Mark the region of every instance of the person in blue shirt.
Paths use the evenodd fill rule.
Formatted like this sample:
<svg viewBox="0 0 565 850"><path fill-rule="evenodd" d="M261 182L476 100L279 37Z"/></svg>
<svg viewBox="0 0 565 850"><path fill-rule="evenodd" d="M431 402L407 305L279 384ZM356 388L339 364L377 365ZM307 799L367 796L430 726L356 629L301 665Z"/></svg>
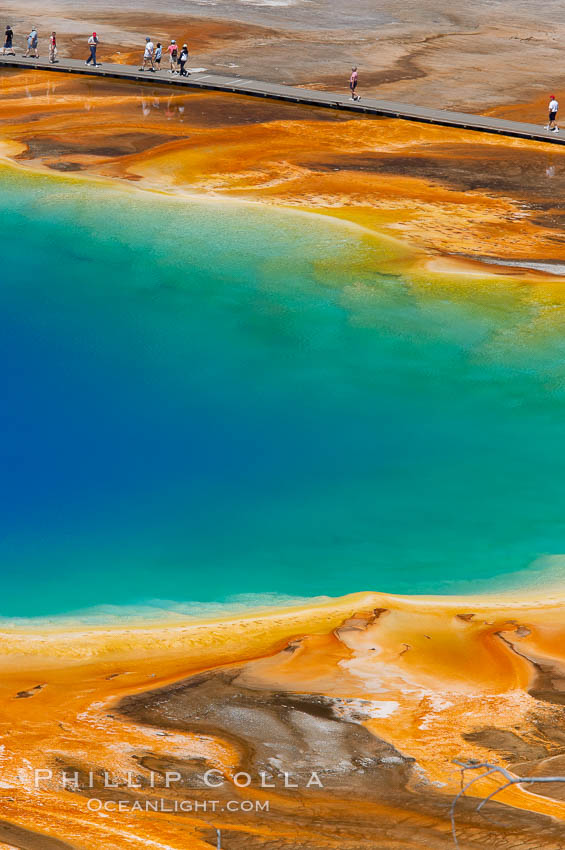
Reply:
<svg viewBox="0 0 565 850"><path fill-rule="evenodd" d="M38 47L38 34L37 30L34 26L28 36L27 41L27 49L24 58L26 58L30 55L31 51L34 51L34 58L39 58Z"/></svg>

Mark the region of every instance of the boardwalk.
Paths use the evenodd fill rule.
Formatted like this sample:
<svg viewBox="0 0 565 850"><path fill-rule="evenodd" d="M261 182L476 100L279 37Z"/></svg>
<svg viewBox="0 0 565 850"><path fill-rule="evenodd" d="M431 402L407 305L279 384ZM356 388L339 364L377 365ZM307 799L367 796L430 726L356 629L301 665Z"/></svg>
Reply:
<svg viewBox="0 0 565 850"><path fill-rule="evenodd" d="M63 59L52 65L45 59L25 59L18 57L0 56L0 67L19 67L79 74L91 77L100 77L147 82L189 89L201 89L235 93L363 114L391 117L400 119L446 126L556 144L565 144L565 129L562 134L545 131L543 126L465 113L430 108L365 97L359 102L353 102L347 94L281 85L241 77L227 76L206 72L193 73L188 77L173 76L166 71L153 72L139 72L138 67L116 64L104 64L97 68L86 66L82 60Z"/></svg>

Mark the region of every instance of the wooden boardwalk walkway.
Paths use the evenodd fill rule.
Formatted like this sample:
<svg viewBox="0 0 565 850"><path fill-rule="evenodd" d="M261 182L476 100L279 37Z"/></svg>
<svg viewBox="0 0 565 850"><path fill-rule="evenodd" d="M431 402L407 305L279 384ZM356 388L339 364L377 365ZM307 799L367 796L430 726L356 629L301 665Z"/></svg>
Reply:
<svg viewBox="0 0 565 850"><path fill-rule="evenodd" d="M383 116L452 127L556 144L565 144L565 133L555 133L544 130L543 126L472 114L430 108L364 97L358 102L353 102L348 94L322 91L276 84L235 76L225 76L208 72L195 72L186 77L173 76L164 70L154 73L150 71L140 72L137 67L105 63L96 68L87 65L81 60L63 59L52 65L47 59L0 56L0 67L14 67L80 74L92 77L112 78L192 89L201 89L234 93L345 111L360 114Z"/></svg>

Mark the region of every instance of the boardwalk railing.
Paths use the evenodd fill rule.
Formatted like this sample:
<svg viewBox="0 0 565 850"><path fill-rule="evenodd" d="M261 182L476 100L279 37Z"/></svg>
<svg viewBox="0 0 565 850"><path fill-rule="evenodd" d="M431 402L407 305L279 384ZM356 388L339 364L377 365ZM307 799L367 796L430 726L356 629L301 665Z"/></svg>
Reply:
<svg viewBox="0 0 565 850"><path fill-rule="evenodd" d="M382 116L451 127L555 144L565 144L565 130L562 134L548 131L541 125L511 121L492 117L431 108L366 97L354 102L347 94L302 88L207 72L195 72L186 77L171 74L166 70L141 72L136 67L119 64L104 64L95 68L79 60L63 59L52 65L47 59L0 56L0 67L13 67L79 74L91 77L102 77L153 83L190 89L201 89L234 93L362 114Z"/></svg>

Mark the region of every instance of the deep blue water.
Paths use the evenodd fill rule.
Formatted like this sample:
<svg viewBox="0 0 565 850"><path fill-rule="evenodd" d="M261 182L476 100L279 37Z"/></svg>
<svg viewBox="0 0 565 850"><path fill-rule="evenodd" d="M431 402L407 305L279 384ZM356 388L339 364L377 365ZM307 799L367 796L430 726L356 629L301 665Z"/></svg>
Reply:
<svg viewBox="0 0 565 850"><path fill-rule="evenodd" d="M539 557L565 552L564 347L559 312L536 302L529 286L501 284L437 290L376 272L387 248L336 223L309 216L235 205L183 203L91 184L24 175L0 171L0 234L2 265L0 305L2 513L0 521L1 617L51 615L102 605L137 605L153 600L214 602L239 594L336 595L361 589L434 594L505 586Z"/></svg>

